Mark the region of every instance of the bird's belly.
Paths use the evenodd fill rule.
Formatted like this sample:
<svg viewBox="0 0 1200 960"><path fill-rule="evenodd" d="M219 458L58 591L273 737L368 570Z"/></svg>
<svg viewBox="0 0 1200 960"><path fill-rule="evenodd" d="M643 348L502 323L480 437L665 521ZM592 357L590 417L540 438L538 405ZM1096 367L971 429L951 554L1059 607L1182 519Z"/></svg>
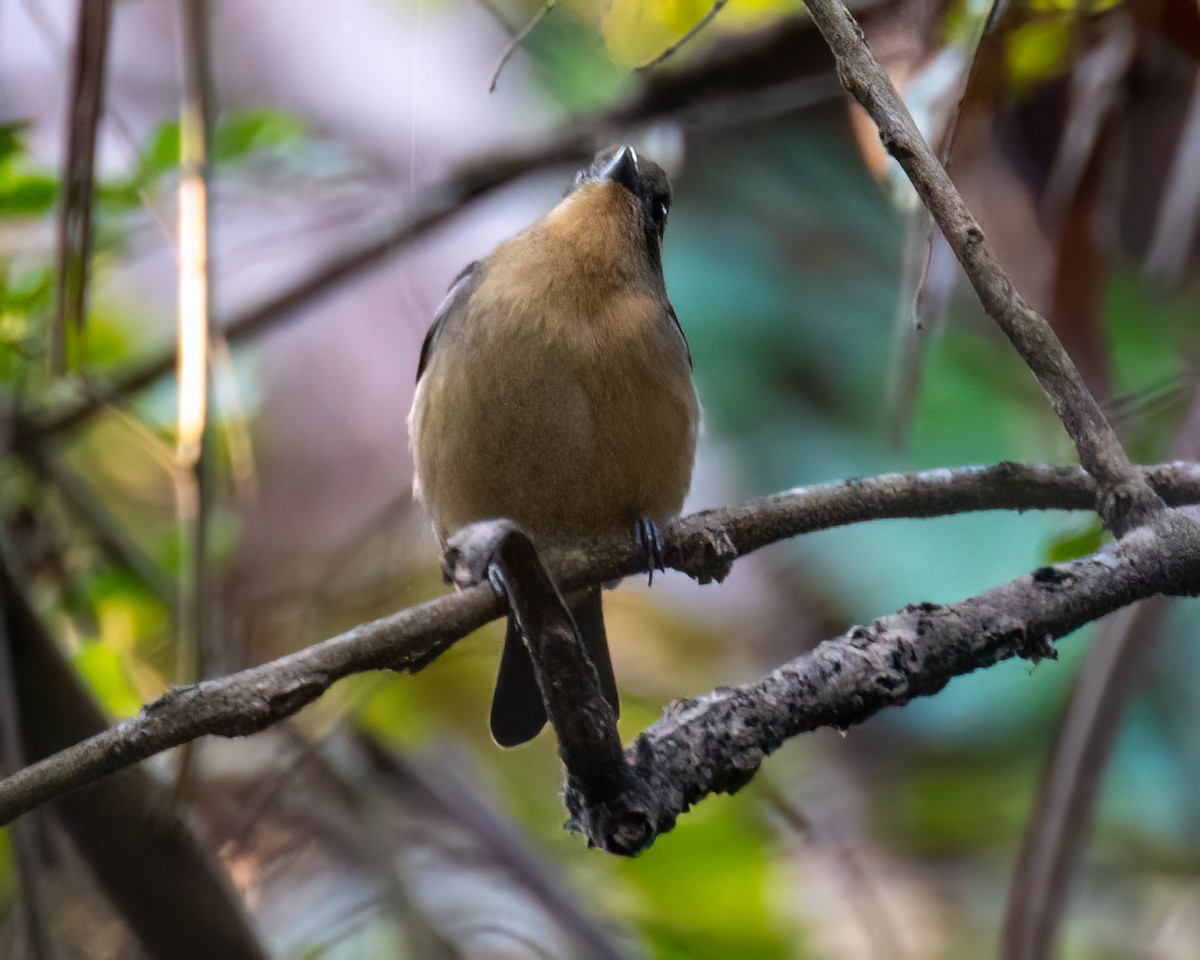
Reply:
<svg viewBox="0 0 1200 960"><path fill-rule="evenodd" d="M451 386L440 376L429 377L420 418L417 467L423 492L441 539L471 521L506 516L524 525L542 546L564 544L629 528L640 515L663 519L679 511L689 484L694 450L694 415L661 378L647 371L581 369L567 358L540 357L536 363L479 364ZM692 396L689 375L685 368L686 396Z"/></svg>

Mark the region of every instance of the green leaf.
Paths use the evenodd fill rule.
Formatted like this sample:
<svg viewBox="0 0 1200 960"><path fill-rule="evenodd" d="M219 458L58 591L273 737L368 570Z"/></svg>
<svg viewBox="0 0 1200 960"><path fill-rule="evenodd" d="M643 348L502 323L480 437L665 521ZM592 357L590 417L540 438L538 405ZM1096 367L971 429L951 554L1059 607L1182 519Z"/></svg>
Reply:
<svg viewBox="0 0 1200 960"><path fill-rule="evenodd" d="M257 151L282 147L296 142L303 138L305 131L303 123L299 118L279 111L265 110L255 110L238 113L219 123L213 137L213 159L219 163L241 159Z"/></svg>
<svg viewBox="0 0 1200 960"><path fill-rule="evenodd" d="M98 206L112 212L123 212L138 209L142 206L142 199L139 189L140 185L138 179L120 179L101 182L96 185L95 194L95 199Z"/></svg>
<svg viewBox="0 0 1200 960"><path fill-rule="evenodd" d="M218 164L236 162L260 151L282 148L301 140L306 132L301 118L276 110L249 110L239 112L218 120L212 141L212 160ZM139 159L138 171L131 185L145 185L178 168L181 148L181 132L178 120L159 124L148 139Z"/></svg>
<svg viewBox="0 0 1200 960"><path fill-rule="evenodd" d="M178 121L169 121L158 125L152 132L140 154L137 173L134 179L140 183L153 182L164 174L178 166L180 154L180 127Z"/></svg>
<svg viewBox="0 0 1200 960"><path fill-rule="evenodd" d="M0 173L0 216L30 216L45 213L53 206L58 192L58 182L52 177L44 175L23 173Z"/></svg>
<svg viewBox="0 0 1200 960"><path fill-rule="evenodd" d="M143 704L129 680L120 653L105 642L88 642L81 646L73 659L74 665L89 688L101 702L106 711L115 716L128 717L136 715Z"/></svg>
<svg viewBox="0 0 1200 960"><path fill-rule="evenodd" d="M1105 537L1102 525L1097 521L1082 528L1064 534L1053 539L1048 545L1046 553L1048 563L1062 563L1095 552L1103 544Z"/></svg>
<svg viewBox="0 0 1200 960"><path fill-rule="evenodd" d="M1006 37L1007 57L1012 87L1018 93L1024 92L1064 71L1069 65L1072 39L1077 22L1074 15L1064 14L1031 21L1012 30Z"/></svg>
<svg viewBox="0 0 1200 960"><path fill-rule="evenodd" d="M0 216L37 216L49 210L56 198L58 191L58 181L51 175L33 172L26 168L25 157L24 130L26 123L18 122L0 125Z"/></svg>
<svg viewBox="0 0 1200 960"><path fill-rule="evenodd" d="M53 274L51 268L47 266L23 271L14 275L0 277L0 312L29 313L48 306L50 301Z"/></svg>
<svg viewBox="0 0 1200 960"><path fill-rule="evenodd" d="M23 137L24 131L28 124L24 121L0 124L0 165L2 165L21 152L24 147Z"/></svg>

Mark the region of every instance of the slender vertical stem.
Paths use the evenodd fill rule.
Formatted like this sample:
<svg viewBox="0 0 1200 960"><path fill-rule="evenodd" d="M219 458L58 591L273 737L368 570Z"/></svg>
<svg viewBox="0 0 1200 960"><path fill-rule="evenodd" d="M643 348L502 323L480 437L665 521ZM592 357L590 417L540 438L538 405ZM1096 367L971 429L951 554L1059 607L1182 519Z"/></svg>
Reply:
<svg viewBox="0 0 1200 960"><path fill-rule="evenodd" d="M178 413L176 458L181 471L176 486L178 524L181 544L178 622L179 680L198 678L204 675L209 643L208 629L210 597L207 549L207 529L213 491L211 444L212 422L210 343L212 332L210 241L211 206L210 199L211 170L210 159L213 109L210 72L207 0L184 0L181 9L181 48L183 92L180 127L181 172L178 197L178 246L179 252L177 377L178 381Z"/></svg>
<svg viewBox="0 0 1200 960"><path fill-rule="evenodd" d="M987 244L983 231L922 135L886 73L873 56L860 27L841 0L805 0L811 16L835 57L839 79L877 125L884 146L903 168L964 269L985 310L1001 328L1038 381L1078 451L1081 466L1098 481L1097 509L1111 530L1119 534L1147 521L1165 508L1161 500L1139 474L1049 323L1023 298Z"/></svg>
<svg viewBox="0 0 1200 960"><path fill-rule="evenodd" d="M112 0L79 0L75 42L71 66L71 91L64 156L56 257L56 312L50 327L49 353L51 371L57 374L66 370L68 329L81 330L85 317L89 259L92 239L92 209L96 144L102 108L112 9Z"/></svg>

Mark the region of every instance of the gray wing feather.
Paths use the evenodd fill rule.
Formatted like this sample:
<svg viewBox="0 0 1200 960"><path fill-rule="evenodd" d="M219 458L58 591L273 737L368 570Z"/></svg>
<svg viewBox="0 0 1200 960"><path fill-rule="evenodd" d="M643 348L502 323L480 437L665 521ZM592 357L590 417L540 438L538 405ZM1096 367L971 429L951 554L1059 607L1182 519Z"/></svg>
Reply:
<svg viewBox="0 0 1200 960"><path fill-rule="evenodd" d="M466 266L451 283L446 294L424 339L421 349L416 378L419 381L436 346L436 343L448 317L468 301L479 278L480 261L474 261Z"/></svg>

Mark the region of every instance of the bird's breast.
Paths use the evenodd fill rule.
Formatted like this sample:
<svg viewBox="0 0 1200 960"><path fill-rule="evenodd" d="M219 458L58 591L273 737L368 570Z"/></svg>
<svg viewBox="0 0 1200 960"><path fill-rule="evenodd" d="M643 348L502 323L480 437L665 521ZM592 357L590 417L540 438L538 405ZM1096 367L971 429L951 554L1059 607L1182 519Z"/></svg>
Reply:
<svg viewBox="0 0 1200 960"><path fill-rule="evenodd" d="M689 484L694 453L697 407L684 347L661 295L607 278L564 285L556 275L525 270L517 277L507 275L502 262L486 268L460 323L447 331L423 378L412 424L414 452L424 497L443 539L466 522L504 515L524 524L544 546L617 531L644 514L661 519L678 511Z"/></svg>

